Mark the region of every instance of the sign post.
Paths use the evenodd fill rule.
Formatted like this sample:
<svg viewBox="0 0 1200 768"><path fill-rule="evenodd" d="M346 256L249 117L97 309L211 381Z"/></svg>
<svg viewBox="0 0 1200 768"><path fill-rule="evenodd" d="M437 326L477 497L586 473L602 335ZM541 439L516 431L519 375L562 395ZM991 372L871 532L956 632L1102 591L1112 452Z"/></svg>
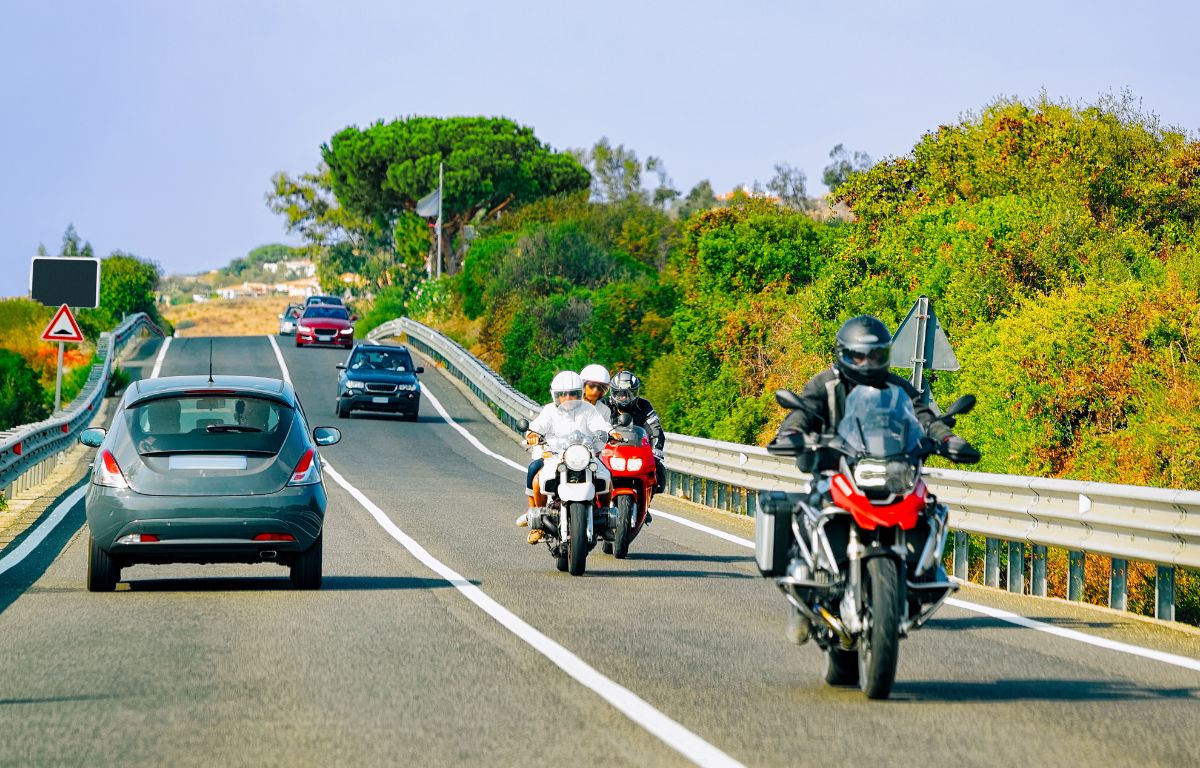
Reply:
<svg viewBox="0 0 1200 768"><path fill-rule="evenodd" d="M41 339L45 341L58 342L58 365L56 383L55 404L54 409L57 413L61 408L61 402L64 350L64 344L68 342L78 343L84 340L78 325L69 308L66 304L62 304L42 334Z"/></svg>
<svg viewBox="0 0 1200 768"><path fill-rule="evenodd" d="M912 368L911 384L921 393L921 401L927 403L931 401L930 388L927 383L926 371L958 371L960 366L927 296L921 295L893 336L890 364L893 368Z"/></svg>

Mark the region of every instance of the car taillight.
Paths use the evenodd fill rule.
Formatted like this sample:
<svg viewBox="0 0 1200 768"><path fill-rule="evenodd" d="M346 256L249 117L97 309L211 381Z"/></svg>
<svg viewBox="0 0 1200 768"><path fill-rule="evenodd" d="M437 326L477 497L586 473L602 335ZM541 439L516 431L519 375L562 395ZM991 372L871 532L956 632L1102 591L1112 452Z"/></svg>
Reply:
<svg viewBox="0 0 1200 768"><path fill-rule="evenodd" d="M294 542L295 538L291 534L283 533L264 533L253 536L253 541L269 541Z"/></svg>
<svg viewBox="0 0 1200 768"><path fill-rule="evenodd" d="M121 489L125 489L129 486L116 460L108 450L101 450L96 463L96 469L93 482L98 485Z"/></svg>
<svg viewBox="0 0 1200 768"><path fill-rule="evenodd" d="M152 534L130 534L121 537L115 542L119 544L156 543L160 542L159 536Z"/></svg>
<svg viewBox="0 0 1200 768"><path fill-rule="evenodd" d="M293 486L313 484L320 482L319 461L314 450L310 448L301 458L295 467L288 485Z"/></svg>

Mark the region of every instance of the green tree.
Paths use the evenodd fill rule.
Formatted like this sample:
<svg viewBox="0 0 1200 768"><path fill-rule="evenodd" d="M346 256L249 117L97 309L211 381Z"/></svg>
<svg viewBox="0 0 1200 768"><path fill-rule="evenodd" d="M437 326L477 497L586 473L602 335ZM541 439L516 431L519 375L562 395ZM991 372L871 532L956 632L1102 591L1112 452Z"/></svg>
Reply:
<svg viewBox="0 0 1200 768"><path fill-rule="evenodd" d="M709 179L703 179L694 186L680 202L676 208L678 216L681 220L687 219L694 214L715 207L718 203Z"/></svg>
<svg viewBox="0 0 1200 768"><path fill-rule="evenodd" d="M775 175L767 184L767 189L777 197L785 205L797 210L805 210L811 206L806 191L806 174L800 169L794 168L786 163L774 165Z"/></svg>
<svg viewBox="0 0 1200 768"><path fill-rule="evenodd" d="M822 180L829 189L831 193L835 193L849 178L853 173L865 170L872 166L872 158L866 152L856 151L852 154L844 148L843 144L839 143L830 151L829 158L833 161L824 168Z"/></svg>
<svg viewBox="0 0 1200 768"><path fill-rule="evenodd" d="M538 140L531 129L504 118L463 117L451 118L414 117L387 123L379 122L365 129L349 127L339 132L321 150L330 172L331 187L341 207L389 232L398 215L415 210L416 202L438 187L439 164L444 164L444 251L450 255L449 272L457 271L456 254L450 247L469 222L542 197L587 188L590 176L569 154L555 152Z"/></svg>
<svg viewBox="0 0 1200 768"><path fill-rule="evenodd" d="M46 399L46 394L40 383L38 375L22 356L10 350L0 349L0 430L5 430L20 425L38 421L47 418L50 412Z"/></svg>

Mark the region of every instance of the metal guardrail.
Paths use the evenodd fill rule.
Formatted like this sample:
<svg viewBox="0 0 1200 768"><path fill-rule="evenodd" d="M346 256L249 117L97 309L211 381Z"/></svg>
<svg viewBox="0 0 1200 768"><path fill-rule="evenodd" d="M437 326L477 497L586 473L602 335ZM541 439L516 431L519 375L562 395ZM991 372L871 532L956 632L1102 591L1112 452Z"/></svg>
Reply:
<svg viewBox="0 0 1200 768"><path fill-rule="evenodd" d="M69 406L43 421L20 426L0 433L0 489L10 492L20 492L44 479L48 471L44 463L71 445L79 432L90 423L106 391L116 353L134 334L147 330L160 336L164 333L142 312L126 318L114 331L102 333L96 347L98 362L94 364L85 385L79 394Z"/></svg>
<svg viewBox="0 0 1200 768"><path fill-rule="evenodd" d="M954 573L966 580L970 534L985 537L984 584L1000 587L1001 545L1007 544L1009 563L1022 562L1022 568L1007 568L1007 589L1024 593L1026 572L1030 574L1030 594L1046 597L1046 547L1069 550L1068 599L1083 600L1084 551L1112 558L1109 605L1124 610L1127 606L1126 576L1129 560L1156 564L1156 617L1174 620L1174 567L1200 568L1200 492L1157 488L926 468L923 473L930 490L950 508L954 540ZM668 492L711 507L753 515L759 490L799 491L807 480L791 460L768 454L765 448L668 433L665 454ZM513 431L518 418L531 419L541 407L452 340L411 318L398 318L369 331L368 340L406 336L410 345L445 365L448 372L460 379Z"/></svg>

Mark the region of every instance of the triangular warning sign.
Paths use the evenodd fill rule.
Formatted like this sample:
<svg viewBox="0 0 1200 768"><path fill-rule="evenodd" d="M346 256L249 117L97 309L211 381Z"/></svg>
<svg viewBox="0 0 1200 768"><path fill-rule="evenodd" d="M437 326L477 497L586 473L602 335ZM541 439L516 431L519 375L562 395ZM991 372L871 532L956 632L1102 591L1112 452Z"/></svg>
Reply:
<svg viewBox="0 0 1200 768"><path fill-rule="evenodd" d="M42 340L54 342L80 342L84 340L78 325L68 306L64 303L59 309L41 336Z"/></svg>
<svg viewBox="0 0 1200 768"><path fill-rule="evenodd" d="M925 370L958 371L960 366L929 300L922 295L912 308L893 336L890 365L899 368L912 368L919 362Z"/></svg>

